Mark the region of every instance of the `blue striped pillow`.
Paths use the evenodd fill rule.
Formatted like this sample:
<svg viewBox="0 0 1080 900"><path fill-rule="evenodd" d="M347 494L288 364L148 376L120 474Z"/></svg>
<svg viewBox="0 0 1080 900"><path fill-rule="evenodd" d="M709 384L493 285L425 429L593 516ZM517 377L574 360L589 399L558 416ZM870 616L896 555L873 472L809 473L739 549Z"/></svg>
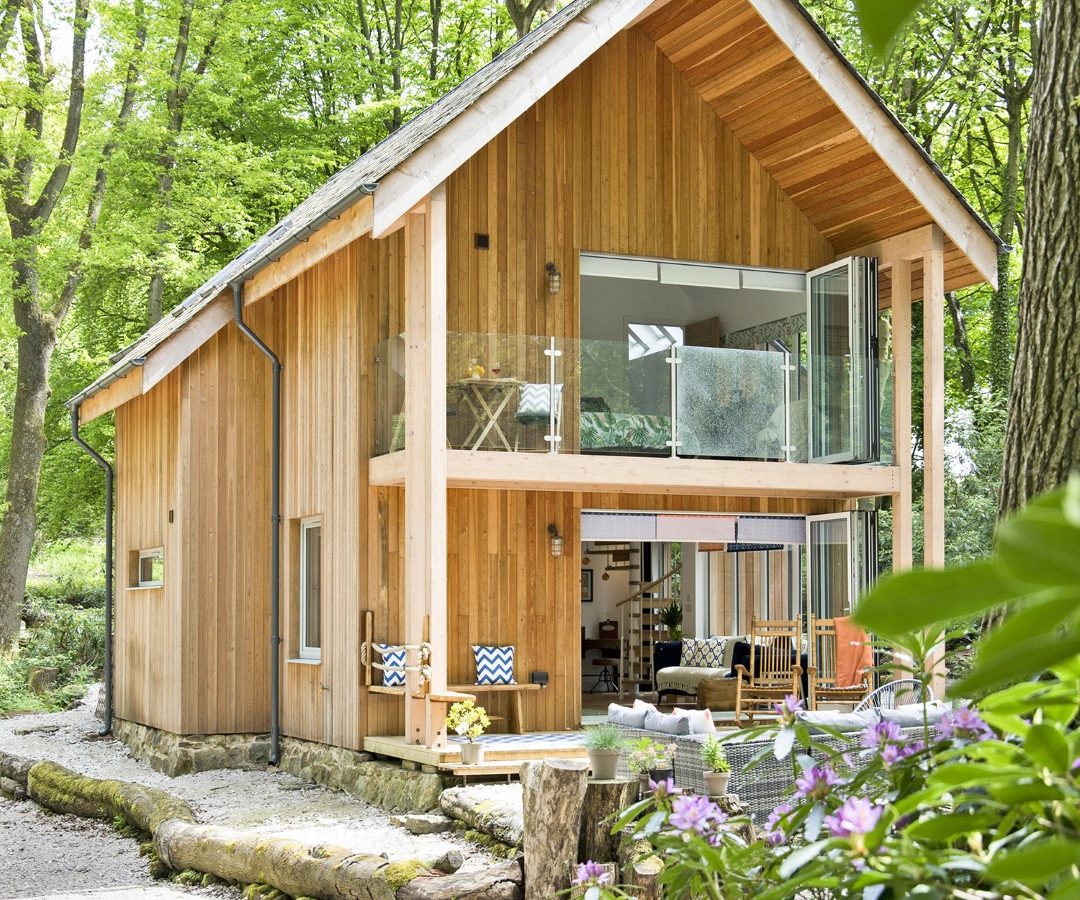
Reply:
<svg viewBox="0 0 1080 900"><path fill-rule="evenodd" d="M513 675L515 646L496 646L472 645L474 654L477 674L476 685L487 685L516 684Z"/></svg>
<svg viewBox="0 0 1080 900"><path fill-rule="evenodd" d="M374 644L381 653L381 663L385 666L395 666L404 667L406 663L406 653L405 649L389 650L390 644ZM387 671L383 670L382 686L404 686L406 681L404 671Z"/></svg>

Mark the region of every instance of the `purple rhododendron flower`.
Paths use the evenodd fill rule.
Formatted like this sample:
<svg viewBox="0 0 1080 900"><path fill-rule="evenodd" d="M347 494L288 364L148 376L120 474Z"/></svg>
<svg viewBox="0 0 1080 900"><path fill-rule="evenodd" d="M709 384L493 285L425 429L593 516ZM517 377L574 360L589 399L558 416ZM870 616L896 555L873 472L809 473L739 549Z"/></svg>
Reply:
<svg viewBox="0 0 1080 900"><path fill-rule="evenodd" d="M963 706L944 714L936 727L937 736L943 740L978 741L994 737L994 733L990 727L976 711L967 706Z"/></svg>
<svg viewBox="0 0 1080 900"><path fill-rule="evenodd" d="M827 766L816 766L802 773L796 780L796 795L815 801L823 800L830 793L833 786L841 780L832 769Z"/></svg>
<svg viewBox="0 0 1080 900"><path fill-rule="evenodd" d="M775 847L779 846L786 842L786 834L779 826L782 819L794 809L790 804L781 804L775 808L769 815L766 821L764 839L770 846Z"/></svg>
<svg viewBox="0 0 1080 900"><path fill-rule="evenodd" d="M875 804L866 797L853 797L847 799L841 807L823 820L832 837L849 837L866 835L875 828L884 811L883 807Z"/></svg>
<svg viewBox="0 0 1080 900"><path fill-rule="evenodd" d="M1075 772L1080 770L1080 757L1079 757L1073 761L1070 767L1070 771Z"/></svg>
<svg viewBox="0 0 1080 900"><path fill-rule="evenodd" d="M674 779L669 777L658 782L651 779L648 782L650 790L652 790L658 799L668 796L673 796L681 794L681 789L676 786Z"/></svg>
<svg viewBox="0 0 1080 900"><path fill-rule="evenodd" d="M792 694L789 694L781 701L774 704L774 708L777 714L785 725L791 725L795 720L795 714L804 708L804 701Z"/></svg>
<svg viewBox="0 0 1080 900"><path fill-rule="evenodd" d="M861 745L866 748L873 749L879 749L891 744L903 744L904 737L899 725L893 722L879 722L867 727L861 736Z"/></svg>
<svg viewBox="0 0 1080 900"><path fill-rule="evenodd" d="M713 826L721 824L728 818L708 797L698 795L675 796L672 808L672 813L669 819L669 824L675 828L685 831L694 831L703 835L709 832Z"/></svg>
<svg viewBox="0 0 1080 900"><path fill-rule="evenodd" d="M608 885L611 881L611 877L602 864L590 860L578 865L575 877L572 880L572 884L576 886L587 885Z"/></svg>

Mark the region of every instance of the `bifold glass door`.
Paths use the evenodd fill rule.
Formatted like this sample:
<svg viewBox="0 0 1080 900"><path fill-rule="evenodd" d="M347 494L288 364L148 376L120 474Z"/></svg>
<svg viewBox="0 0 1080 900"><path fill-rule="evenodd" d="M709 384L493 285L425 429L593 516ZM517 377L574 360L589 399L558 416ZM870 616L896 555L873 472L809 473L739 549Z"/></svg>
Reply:
<svg viewBox="0 0 1080 900"><path fill-rule="evenodd" d="M877 536L876 513L868 511L807 516L808 580L808 600L810 612L817 618L830 618L850 615L860 597L873 585L877 578Z"/></svg>
<svg viewBox="0 0 1080 900"><path fill-rule="evenodd" d="M860 463L877 461L879 455L877 266L876 259L853 257L811 272L807 279L807 310L809 393L809 457L811 462L838 463L847 462Z"/></svg>

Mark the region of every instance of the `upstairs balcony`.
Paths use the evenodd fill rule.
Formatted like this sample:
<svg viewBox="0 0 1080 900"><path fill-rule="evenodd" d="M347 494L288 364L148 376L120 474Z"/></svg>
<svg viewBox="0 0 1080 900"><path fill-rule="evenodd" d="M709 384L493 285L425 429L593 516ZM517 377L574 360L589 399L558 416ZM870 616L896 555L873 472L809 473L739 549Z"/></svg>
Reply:
<svg viewBox="0 0 1080 900"><path fill-rule="evenodd" d="M768 493L781 495L803 483L806 496L862 496L893 491L891 430L878 424L891 421L892 360L876 361L872 372L861 369L851 356L812 355L780 345L760 350L559 338L548 336L454 332L447 336L446 411L449 482L478 486L547 480L625 490L627 479L638 478L672 492L682 484L699 488L722 472L738 471ZM401 457L406 444L404 335L383 342L377 349L376 457ZM376 460L372 483L400 483L404 464ZM802 466L787 466L784 475L770 469L809 462L815 471L830 470L818 489L805 484L812 474Z"/></svg>

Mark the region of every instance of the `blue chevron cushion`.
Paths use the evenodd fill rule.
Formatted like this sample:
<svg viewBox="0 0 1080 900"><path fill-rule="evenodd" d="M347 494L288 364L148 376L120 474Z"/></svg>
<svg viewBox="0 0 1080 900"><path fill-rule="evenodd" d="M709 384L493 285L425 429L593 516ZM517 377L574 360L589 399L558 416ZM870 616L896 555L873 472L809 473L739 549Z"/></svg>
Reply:
<svg viewBox="0 0 1080 900"><path fill-rule="evenodd" d="M389 650L390 644L374 644L381 653L381 663L385 666L397 666L404 667L406 662L406 653L405 649L395 650ZM405 685L406 680L404 671L387 671L383 670L382 686L401 686Z"/></svg>
<svg viewBox="0 0 1080 900"><path fill-rule="evenodd" d="M513 675L515 646L495 646L473 645L472 649L474 653L476 668L476 685L487 685L516 684Z"/></svg>

